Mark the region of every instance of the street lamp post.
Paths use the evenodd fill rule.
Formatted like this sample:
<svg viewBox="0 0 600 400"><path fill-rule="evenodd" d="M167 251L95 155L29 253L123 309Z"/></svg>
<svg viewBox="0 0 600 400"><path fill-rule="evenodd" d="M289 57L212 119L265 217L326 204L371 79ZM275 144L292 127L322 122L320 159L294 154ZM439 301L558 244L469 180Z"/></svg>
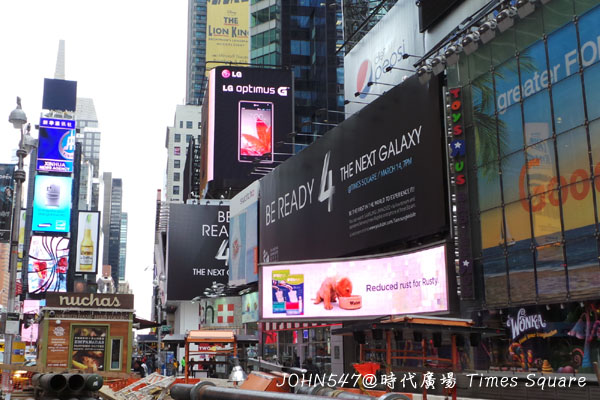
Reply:
<svg viewBox="0 0 600 400"><path fill-rule="evenodd" d="M10 274L9 280L8 303L8 312L15 312L16 304L15 300L16 296L17 263L18 253L18 242L21 204L22 192L22 185L26 178L26 173L23 167L24 163L24 159L28 153L25 149L25 133L24 129L30 130L30 125L24 128L27 121L27 117L21 106L21 99L17 96L17 108L10 113L8 122L12 123L14 128L20 130L21 138L17 152L18 161L17 168L14 173L15 186L13 208L13 219L10 249L10 264L9 268ZM5 352L5 356L8 355L8 360L4 359L4 363L12 363L13 342L14 334L6 334Z"/></svg>

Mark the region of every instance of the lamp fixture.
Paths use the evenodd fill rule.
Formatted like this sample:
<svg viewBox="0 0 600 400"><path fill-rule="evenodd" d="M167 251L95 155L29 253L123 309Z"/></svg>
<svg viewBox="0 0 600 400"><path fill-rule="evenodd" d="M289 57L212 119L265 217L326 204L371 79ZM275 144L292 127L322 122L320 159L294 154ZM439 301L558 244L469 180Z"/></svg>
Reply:
<svg viewBox="0 0 600 400"><path fill-rule="evenodd" d="M480 36L478 32L471 32L464 37L461 42L462 48L466 55L470 55L472 53L477 50L479 45L478 42L480 40Z"/></svg>
<svg viewBox="0 0 600 400"><path fill-rule="evenodd" d="M380 82L370 81L367 84L368 88L369 87L375 84L384 85L394 87L397 85L384 83Z"/></svg>
<svg viewBox="0 0 600 400"><path fill-rule="evenodd" d="M446 57L443 55L437 55L437 56L433 58L431 62L431 66L433 74L438 75L442 72L444 71L447 62L446 61Z"/></svg>
<svg viewBox="0 0 600 400"><path fill-rule="evenodd" d="M514 25L514 18L517 14L516 8L512 7L507 7L498 13L496 17L497 26L500 33L505 31Z"/></svg>
<svg viewBox="0 0 600 400"><path fill-rule="evenodd" d="M446 60L446 65L448 66L453 65L457 63L459 59L459 55L463 50L461 45L459 44L454 44L450 46L444 51L444 55Z"/></svg>
<svg viewBox="0 0 600 400"><path fill-rule="evenodd" d="M381 94L365 92L356 91L358 92L355 92L354 96L357 97L361 95L370 95L381 96Z"/></svg>
<svg viewBox="0 0 600 400"><path fill-rule="evenodd" d="M535 1L537 0L518 0L516 4L517 13L519 17L519 18L523 19L535 11Z"/></svg>
<svg viewBox="0 0 600 400"><path fill-rule="evenodd" d="M420 66L417 70L417 76L419 80L420 83L423 84L427 83L431 78L432 74L432 66L425 63L424 64Z"/></svg>
<svg viewBox="0 0 600 400"><path fill-rule="evenodd" d="M384 72L390 72L392 70L400 70L410 72L417 72L414 70L398 67L389 66L385 68Z"/></svg>
<svg viewBox="0 0 600 400"><path fill-rule="evenodd" d="M481 43L485 44L494 39L495 35L495 29L497 28L497 24L496 21L490 20L489 20L485 22L478 28L478 34L479 32Z"/></svg>

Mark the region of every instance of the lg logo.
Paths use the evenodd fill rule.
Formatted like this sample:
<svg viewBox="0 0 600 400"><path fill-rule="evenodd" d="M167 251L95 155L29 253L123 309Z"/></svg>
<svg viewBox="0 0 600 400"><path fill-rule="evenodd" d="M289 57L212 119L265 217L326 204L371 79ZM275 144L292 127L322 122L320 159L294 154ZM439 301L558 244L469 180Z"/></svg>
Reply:
<svg viewBox="0 0 600 400"><path fill-rule="evenodd" d="M230 77L237 78L242 78L242 72L240 71L231 71L227 69L223 69L221 73L222 77L226 79Z"/></svg>
<svg viewBox="0 0 600 400"><path fill-rule="evenodd" d="M281 96L287 96L288 94L289 87L279 87L277 90L277 94Z"/></svg>

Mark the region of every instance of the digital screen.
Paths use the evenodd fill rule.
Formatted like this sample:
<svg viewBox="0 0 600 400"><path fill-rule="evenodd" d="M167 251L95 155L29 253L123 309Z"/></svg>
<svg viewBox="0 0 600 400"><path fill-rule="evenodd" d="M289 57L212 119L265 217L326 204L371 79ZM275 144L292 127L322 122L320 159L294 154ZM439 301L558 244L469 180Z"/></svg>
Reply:
<svg viewBox="0 0 600 400"><path fill-rule="evenodd" d="M69 111L76 111L77 82L60 79L54 79L44 78L44 87L42 104L42 108L46 110Z"/></svg>
<svg viewBox="0 0 600 400"><path fill-rule="evenodd" d="M447 279L445 245L424 250L390 257L297 264L264 265L261 270L260 289L262 319L277 319L281 320L325 318L329 320L334 319L349 319L387 315L427 313L448 311Z"/></svg>
<svg viewBox="0 0 600 400"><path fill-rule="evenodd" d="M98 238L100 222L100 212L88 212L80 211L78 219L77 254L76 266L75 273L97 273L98 246Z"/></svg>
<svg viewBox="0 0 600 400"><path fill-rule="evenodd" d="M75 120L60 120L56 119L42 118L40 122L37 169L38 171L59 172L73 172L73 161L75 149Z"/></svg>
<svg viewBox="0 0 600 400"><path fill-rule="evenodd" d="M246 162L251 162L255 160L264 160L268 162L273 162L273 103L267 102L253 102L239 101L239 161Z"/></svg>
<svg viewBox="0 0 600 400"><path fill-rule="evenodd" d="M31 243L29 251L28 272L28 293L61 292L66 292L66 282L68 266L69 239L65 237L38 235L34 235L31 239Z"/></svg>
<svg viewBox="0 0 600 400"><path fill-rule="evenodd" d="M59 232L68 233L70 229L71 197L72 185L72 181L71 177L65 177L45 175L37 175L35 179L35 189L33 209L33 214L32 231L51 232Z"/></svg>

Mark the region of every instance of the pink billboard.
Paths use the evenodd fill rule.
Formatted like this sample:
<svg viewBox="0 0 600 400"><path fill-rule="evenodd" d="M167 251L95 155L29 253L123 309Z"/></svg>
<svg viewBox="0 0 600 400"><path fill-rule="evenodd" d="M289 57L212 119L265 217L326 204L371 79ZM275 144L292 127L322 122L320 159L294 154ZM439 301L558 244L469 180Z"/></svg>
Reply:
<svg viewBox="0 0 600 400"><path fill-rule="evenodd" d="M279 320L324 318L331 319L347 319L388 315L443 312L448 310L448 301L445 245L389 257L294 264L283 264L262 266L260 280L261 319L275 319Z"/></svg>

